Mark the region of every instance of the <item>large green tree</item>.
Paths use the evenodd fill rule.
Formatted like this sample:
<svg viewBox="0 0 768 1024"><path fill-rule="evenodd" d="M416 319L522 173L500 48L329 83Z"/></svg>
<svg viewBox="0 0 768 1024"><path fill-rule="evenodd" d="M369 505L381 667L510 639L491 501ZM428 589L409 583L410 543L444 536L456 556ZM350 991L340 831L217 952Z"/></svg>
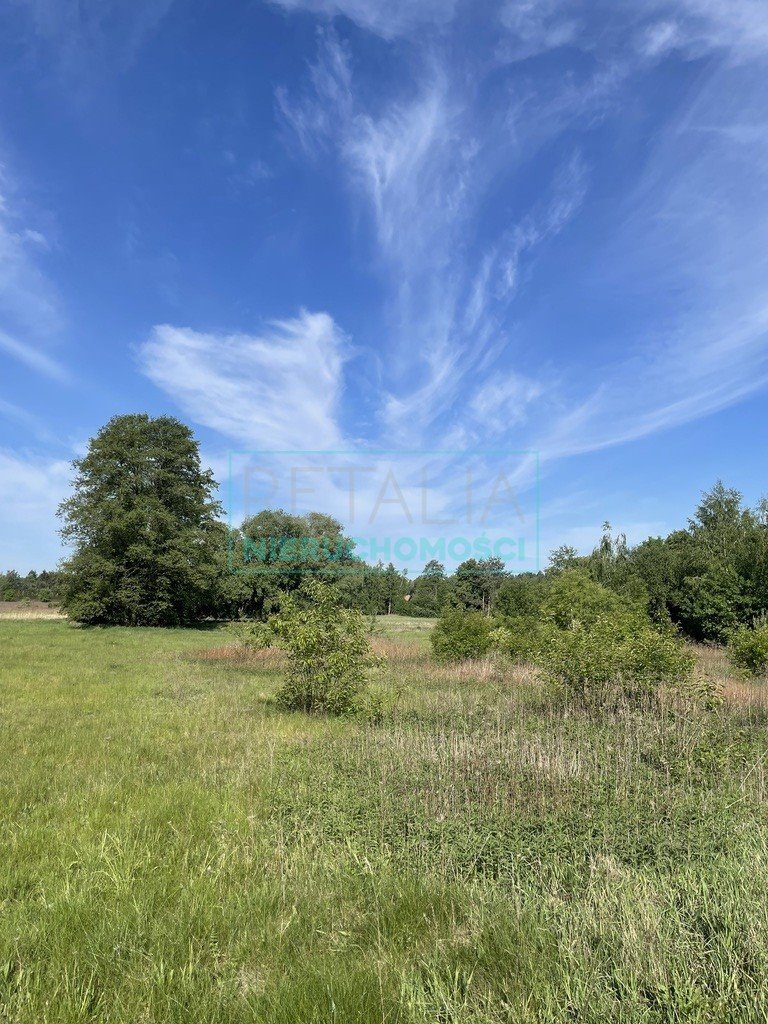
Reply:
<svg viewBox="0 0 768 1024"><path fill-rule="evenodd" d="M74 553L65 566L63 605L73 619L87 624L178 625L193 622L211 609L221 566L222 526L217 520L220 509L213 496L216 485L211 472L201 469L199 447L190 429L174 418L135 414L115 417L90 441L86 455L72 464L76 472L73 495L60 506L63 539L74 546Z"/></svg>
<svg viewBox="0 0 768 1024"><path fill-rule="evenodd" d="M250 592L246 610L248 614L263 617L280 604L280 595L300 588L308 579L317 577L328 583L344 580L346 575L363 569L365 565L353 556L353 540L344 535L342 525L331 516L316 512L301 515L288 513L281 509L265 509L245 520L240 530L232 534L229 561Z"/></svg>
<svg viewBox="0 0 768 1024"><path fill-rule="evenodd" d="M461 563L457 568L453 577L453 591L450 602L456 607L462 607L469 611L478 610L490 615L493 610L496 596L508 575L503 561L494 555L480 560L471 558Z"/></svg>
<svg viewBox="0 0 768 1024"><path fill-rule="evenodd" d="M438 615L447 601L448 597L449 587L444 565L434 558L427 563L419 576L414 580L413 584L409 610L410 614L419 614Z"/></svg>

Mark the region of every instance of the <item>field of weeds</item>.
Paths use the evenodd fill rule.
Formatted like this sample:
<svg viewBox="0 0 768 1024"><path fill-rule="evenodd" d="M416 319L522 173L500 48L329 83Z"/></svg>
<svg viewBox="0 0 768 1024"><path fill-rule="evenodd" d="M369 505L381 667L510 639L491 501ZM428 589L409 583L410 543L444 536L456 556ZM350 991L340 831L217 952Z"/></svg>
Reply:
<svg viewBox="0 0 768 1024"><path fill-rule="evenodd" d="M428 621L393 619L374 631L373 644L386 660L374 683L389 695L384 720L314 718L279 712L273 701L284 667L281 651L245 652L222 630L77 629L65 622L2 622L2 667L0 1019L17 1022L370 1022L493 1024L524 1022L764 1021L768 1012L768 711L761 686L737 679L718 650L700 651L700 671L720 681L724 700L707 710L669 698L645 709L591 715L552 693L532 671L494 660L440 667L428 655Z"/></svg>

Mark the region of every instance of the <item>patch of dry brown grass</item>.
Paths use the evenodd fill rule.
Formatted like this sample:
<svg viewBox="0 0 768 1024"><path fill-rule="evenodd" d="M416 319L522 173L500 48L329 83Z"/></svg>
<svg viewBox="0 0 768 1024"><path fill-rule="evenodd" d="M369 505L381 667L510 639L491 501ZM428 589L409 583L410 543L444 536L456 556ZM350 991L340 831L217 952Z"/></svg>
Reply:
<svg viewBox="0 0 768 1024"><path fill-rule="evenodd" d="M427 649L409 644L404 644L396 640L384 637L373 637L371 641L371 647L375 655L384 659L387 664L410 666L428 664L430 659Z"/></svg>
<svg viewBox="0 0 768 1024"><path fill-rule="evenodd" d="M66 615L57 608L41 601L0 601L0 619L13 620L27 620L31 619L50 620L65 619Z"/></svg>
<svg viewBox="0 0 768 1024"><path fill-rule="evenodd" d="M226 663L241 666L250 666L256 668L270 668L281 667L285 661L285 653L278 648L251 649L241 645L229 644L200 650L193 655L196 661Z"/></svg>
<svg viewBox="0 0 768 1024"><path fill-rule="evenodd" d="M749 708L768 710L768 685L764 682L747 678L731 664L726 648L704 645L695 645L699 672L717 685L719 693L728 702Z"/></svg>

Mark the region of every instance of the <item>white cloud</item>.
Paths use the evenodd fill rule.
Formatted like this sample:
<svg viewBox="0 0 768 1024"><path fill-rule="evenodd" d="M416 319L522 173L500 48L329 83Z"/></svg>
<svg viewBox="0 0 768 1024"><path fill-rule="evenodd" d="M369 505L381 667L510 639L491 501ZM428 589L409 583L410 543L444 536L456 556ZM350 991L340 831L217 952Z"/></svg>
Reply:
<svg viewBox="0 0 768 1024"><path fill-rule="evenodd" d="M140 47L157 28L172 6L173 0L142 0L141 4L130 0L12 0L16 9L22 14L35 38L52 45L54 49L56 66L76 79L81 78L96 68L100 70L125 70L132 64Z"/></svg>
<svg viewBox="0 0 768 1024"><path fill-rule="evenodd" d="M283 88L276 89L277 106L287 124L304 150L309 154L332 141L338 132L353 117L353 102L351 86L351 66L348 52L334 33L330 32L323 37L317 62L310 66L308 90L300 100L293 100Z"/></svg>
<svg viewBox="0 0 768 1024"><path fill-rule="evenodd" d="M652 3L651 8L657 7L663 12L668 12L675 27L674 33L669 37L668 47L680 46L690 49L694 54L715 50L727 50L736 59L748 59L768 52L768 8L763 0L670 0L664 3Z"/></svg>
<svg viewBox="0 0 768 1024"><path fill-rule="evenodd" d="M761 58L768 50L768 6L748 0L644 0L633 6L563 0L519 0L496 7L500 26L497 52L469 55L459 68L434 39L423 48L415 82L377 100L375 111L362 103L347 48L326 34L307 92L298 100L279 94L286 121L306 151L331 153L340 160L352 193L369 213L378 265L389 283L382 422L389 441L414 446L442 435L475 443L483 428L497 436L507 420L507 440L562 457L643 437L725 407L766 384L765 236L768 225L766 94ZM579 341L563 353L557 381L547 367L522 368L515 347L525 341L525 323L514 323L514 303L535 273L537 257L578 215L587 197L589 173L578 150L527 206L491 208L502 184L529 173L536 153L581 129L621 114L628 87L661 59L675 53L680 60L714 53L695 103L667 130L628 202L610 211L617 223L594 269L593 288L634 296L644 315L642 330L625 323L602 366L586 367ZM589 52L590 70L544 72L530 84L526 68L512 64L505 114L500 91L489 101L490 71L561 46ZM304 9L337 11L336 5L303 3ZM593 146L589 164L601 157Z"/></svg>
<svg viewBox="0 0 768 1024"><path fill-rule="evenodd" d="M0 416L19 425L38 439L47 443L55 443L57 439L37 416L13 403L0 398Z"/></svg>
<svg viewBox="0 0 768 1024"><path fill-rule="evenodd" d="M498 286L502 292L514 293L518 284L521 262L525 256L548 239L555 236L565 227L578 211L587 194L587 169L580 154L576 153L556 175L551 196L525 217L511 230L500 260L501 281Z"/></svg>
<svg viewBox="0 0 768 1024"><path fill-rule="evenodd" d="M172 397L193 421L218 431L246 448L275 450L336 448L341 444L341 430L337 421L347 343L342 333L327 313L303 313L295 319L274 322L260 335L202 333L168 325L157 326L140 351L141 366L150 379Z"/></svg>
<svg viewBox="0 0 768 1024"><path fill-rule="evenodd" d="M728 407L768 385L768 254L764 242L768 229L768 122L759 130L768 97L768 86L761 72L726 66L720 68L691 103L658 140L635 191L625 200L625 220L617 226L614 239L585 279L586 286L618 293L645 317L634 329L630 320L619 337L624 357L592 369L596 385L572 396L564 413L540 435L538 446L555 457L619 444L659 432ZM654 302L663 302L663 315L654 313Z"/></svg>
<svg viewBox="0 0 768 1024"><path fill-rule="evenodd" d="M20 213L11 202L11 194L16 191L6 168L0 162L0 256L0 316L5 324L12 329L41 335L53 332L60 326L61 317L54 289L35 261L40 252L48 248L48 243L42 233L21 223Z"/></svg>
<svg viewBox="0 0 768 1024"><path fill-rule="evenodd" d="M328 18L344 16L362 27L387 39L406 34L425 25L443 25L449 23L453 17L457 6L456 0L269 0L289 11L301 10Z"/></svg>
<svg viewBox="0 0 768 1024"><path fill-rule="evenodd" d="M631 62L637 52L645 59L656 60L675 51L690 59L714 52L726 53L735 61L749 60L768 51L768 11L763 0L636 0L631 4L618 4L611 0L506 0L501 7L501 22L508 34L500 40L500 51L507 59L522 60L568 45L605 58L610 53L613 59Z"/></svg>
<svg viewBox="0 0 768 1024"><path fill-rule="evenodd" d="M508 374L502 378L489 380L480 387L468 403L470 411L487 436L498 436L502 434L508 434L511 428L525 422L531 412L531 406L543 395L543 389L541 384L516 374Z"/></svg>
<svg viewBox="0 0 768 1024"><path fill-rule="evenodd" d="M3 556L6 561L4 568L14 568L21 572L54 568L63 550L57 538L58 523L56 509L68 492L71 470L68 462L28 456L17 452L0 450L0 491L6 499L0 504L0 533L3 539Z"/></svg>
<svg viewBox="0 0 768 1024"><path fill-rule="evenodd" d="M332 33L323 37L317 62L311 69L311 88L296 100L279 92L279 102L288 123L306 151L332 150L342 163L352 195L362 201L373 228L379 267L390 281L392 297L387 315L389 331L382 421L390 440L413 446L447 427L439 422L455 410L458 399L503 354L510 337L503 324L516 290L517 276L526 270L536 250L560 232L578 212L586 193L587 171L578 153L565 162L537 203L518 219L497 217L495 238L475 247L475 224L495 184L523 164L532 153L524 134L531 127L538 141L540 128L523 121L512 132L504 118L486 114L473 88L455 81L446 64L437 58L428 59L410 95L399 94L373 114L361 108L347 51Z"/></svg>
<svg viewBox="0 0 768 1024"><path fill-rule="evenodd" d="M68 380L68 372L57 360L45 351L48 342L60 330L63 320L55 289L38 264L39 255L50 247L42 232L23 223L18 201L12 204L10 196L16 197L18 189L4 166L0 164L0 271L0 350L40 373L60 382Z"/></svg>
<svg viewBox="0 0 768 1024"><path fill-rule="evenodd" d="M460 217L468 185L467 174L474 152L471 140L464 138L460 124L460 110L452 108L444 76L437 70L409 102L392 104L379 119L362 114L349 124L341 147L354 179L371 205L380 244L385 253L400 264L424 259L425 251L436 235L444 231L450 220ZM431 260L438 262L449 254L432 251Z"/></svg>
<svg viewBox="0 0 768 1024"><path fill-rule="evenodd" d="M644 55L651 58L656 58L672 50L678 46L681 40L680 28L677 22L668 20L661 20L650 24L643 29L640 35L639 48Z"/></svg>
<svg viewBox="0 0 768 1024"><path fill-rule="evenodd" d="M35 371L62 383L69 381L70 377L68 370L59 362L33 346L19 341L0 331L0 349L18 361L23 363Z"/></svg>
<svg viewBox="0 0 768 1024"><path fill-rule="evenodd" d="M577 39L580 27L576 12L578 5L572 2L568 3L561 0L510 0L501 7L501 21L512 37L506 53L516 59L523 59L573 43Z"/></svg>

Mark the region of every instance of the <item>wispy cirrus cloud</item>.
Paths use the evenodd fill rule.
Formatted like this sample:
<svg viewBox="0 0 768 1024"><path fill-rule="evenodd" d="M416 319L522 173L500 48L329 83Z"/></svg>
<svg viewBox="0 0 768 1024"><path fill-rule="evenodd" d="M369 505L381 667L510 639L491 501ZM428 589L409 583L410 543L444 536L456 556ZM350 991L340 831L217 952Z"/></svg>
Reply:
<svg viewBox="0 0 768 1024"><path fill-rule="evenodd" d="M763 241L768 230L768 121L764 113L768 96L766 79L761 72L722 66L658 139L655 149L633 192L624 199L620 231L590 272L591 282L618 292L641 312L637 326L623 329L624 357L596 368L597 385L586 389L561 418L538 436L541 447L554 455L573 454L634 440L723 409L768 386L768 301L764 283L768 278L768 255Z"/></svg>
<svg viewBox="0 0 768 1024"><path fill-rule="evenodd" d="M729 111L718 108L718 98L760 92L768 15L763 5L741 0L730 6L714 0L648 0L631 9L565 0L518 1L486 8L502 29L496 52L457 68L439 46L429 45L409 93L401 85L373 112L361 106L348 51L333 34L325 36L304 96L280 96L283 113L307 151L331 153L341 161L352 195L362 200L370 215L380 267L389 280L388 350L399 371L386 374L382 426L388 437L412 443L441 432L472 441L484 431L540 446L553 456L573 454L646 436L732 404L765 384L763 290L765 263L759 241L765 230L760 170L768 132L761 122L761 96ZM502 183L531 167L540 149L576 139L620 113L631 84L668 55L686 61L707 53L716 61L696 99L661 135L661 141L629 198L613 214L618 220L610 249L618 260L600 268L624 292L639 296L638 281L655 279L663 304L642 317L642 333L625 324L594 378L580 362L578 348L560 353L556 375L547 362L531 363L525 322L516 316L516 301L535 271L537 257L577 218L588 196L594 151L587 162L576 142L527 208L513 203L495 214L491 232L487 216ZM544 72L533 87L519 62L557 48L590 54L590 72ZM489 104L487 77L506 67L509 84ZM739 226L738 252L718 232L732 233ZM604 30L593 31L598 14Z"/></svg>
<svg viewBox="0 0 768 1024"><path fill-rule="evenodd" d="M49 244L41 232L27 225L13 201L13 194L16 188L8 170L0 162L0 314L11 329L29 331L40 334L52 332L61 324L61 314L53 286L39 267L39 257L47 251Z"/></svg>
<svg viewBox="0 0 768 1024"><path fill-rule="evenodd" d="M494 28L500 53L521 61L565 46L595 52L610 46L614 53L635 51L653 60L674 50L692 58L711 51L726 51L736 60L747 59L768 49L768 22L764 0L639 0L631 5L617 4L612 0L500 0L477 6L466 0L393 0L385 4L377 0L266 0L288 11L302 11L329 19L344 16L362 28L388 40L417 35L427 26L449 26L459 15L473 13L476 22Z"/></svg>
<svg viewBox="0 0 768 1024"><path fill-rule="evenodd" d="M747 60L766 53L768 49L768 13L762 0L647 0L646 10L651 19L641 35L647 55L654 57L678 50L694 57L707 52L725 51L736 61Z"/></svg>
<svg viewBox="0 0 768 1024"><path fill-rule="evenodd" d="M69 378L68 370L47 350L50 340L58 334L63 325L63 317L56 289L40 266L40 258L50 247L41 231L27 225L12 197L18 190L8 171L0 163L0 271L0 351L48 377L63 382Z"/></svg>
<svg viewBox="0 0 768 1024"><path fill-rule="evenodd" d="M171 397L195 422L212 428L246 448L295 449L340 447L342 435L338 419L347 344L345 337L328 314L304 312L297 318L270 323L259 335L202 333L185 328L168 325L156 326L138 354L144 373Z"/></svg>
<svg viewBox="0 0 768 1024"><path fill-rule="evenodd" d="M457 0L388 0L384 3L379 0L268 0L273 4L278 5L288 11L304 11L330 19L339 16L344 16L361 27L388 39L403 35L428 25L443 25L449 23L453 17L457 6Z"/></svg>
<svg viewBox="0 0 768 1024"><path fill-rule="evenodd" d="M504 0L499 9L501 21L509 35L501 41L501 52L520 61L564 46L604 56L609 49L615 58L631 62L636 56L654 61L671 53L690 59L709 53L725 53L736 63L766 52L768 46L768 21L763 0L640 0L630 5L620 5L607 0Z"/></svg>
<svg viewBox="0 0 768 1024"><path fill-rule="evenodd" d="M323 36L317 61L312 67L308 91L294 98L279 92L280 108L305 150L332 151L344 172L352 198L363 203L373 229L379 268L390 284L388 311L390 361L382 407L382 428L399 442L418 443L427 433L447 429L446 418L455 413L457 400L478 387L477 382L510 343L504 322L519 282L539 248L555 237L578 212L587 190L588 168L578 152L571 152L526 212L499 217L491 237L478 238L478 220L487 216L489 200L500 183L518 170L530 148L529 130L536 148L543 136L530 119L510 127L508 103L488 114L480 90L454 78L445 62L433 55L425 60L419 79L404 97L402 90L374 114L360 105L347 48L331 33Z"/></svg>
<svg viewBox="0 0 768 1024"><path fill-rule="evenodd" d="M0 503L0 532L3 538L3 554L6 567L49 569L56 564L61 554L57 536L58 523L55 512L66 495L71 475L71 465L66 461L0 449L0 491L7 499Z"/></svg>
<svg viewBox="0 0 768 1024"><path fill-rule="evenodd" d="M0 399L0 417L20 426L30 435L45 443L56 443L57 439L45 425L40 418L14 403Z"/></svg>
<svg viewBox="0 0 768 1024"><path fill-rule="evenodd" d="M27 31L30 45L50 47L54 55L53 67L76 81L81 80L96 71L126 70L132 64L141 46L158 27L172 6L174 0L146 0L140 4L128 0L12 0L9 11L18 15Z"/></svg>
<svg viewBox="0 0 768 1024"><path fill-rule="evenodd" d="M31 369L61 383L66 383L71 379L68 369L60 362L31 344L22 342L0 330L0 351L29 367Z"/></svg>

